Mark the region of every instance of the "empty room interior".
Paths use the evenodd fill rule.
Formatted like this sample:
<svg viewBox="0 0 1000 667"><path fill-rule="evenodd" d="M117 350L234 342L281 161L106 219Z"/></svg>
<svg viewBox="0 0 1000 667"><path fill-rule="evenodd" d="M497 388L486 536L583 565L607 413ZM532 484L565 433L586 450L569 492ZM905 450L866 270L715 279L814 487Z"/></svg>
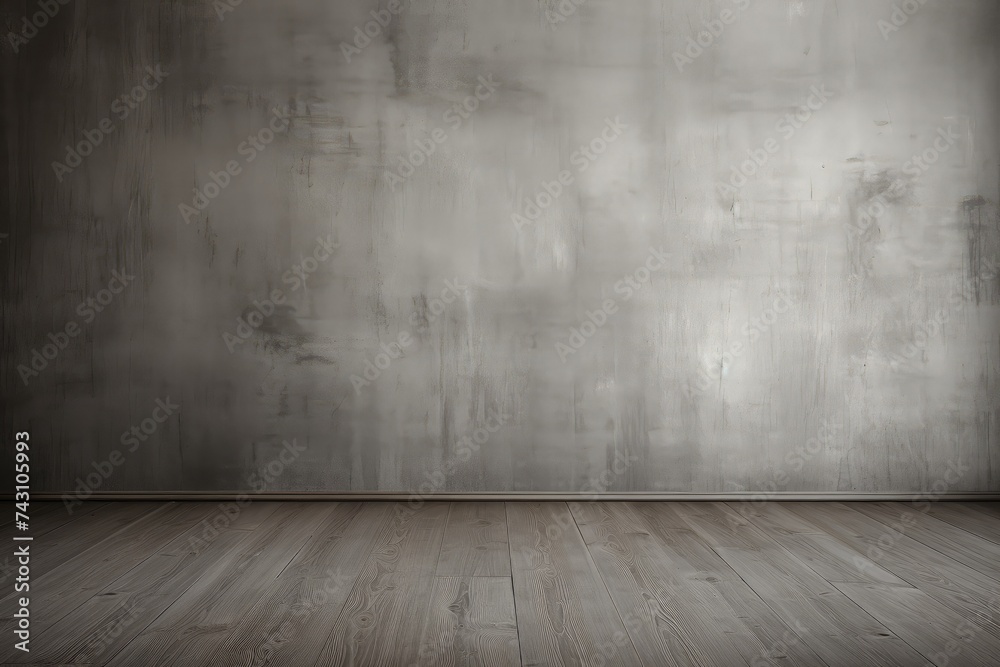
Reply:
<svg viewBox="0 0 1000 667"><path fill-rule="evenodd" d="M0 8L0 150L5 153L0 222L0 492L6 509L0 519L0 665L143 666L568 667L957 667L1000 665L1000 1L969 0L4 0Z"/></svg>

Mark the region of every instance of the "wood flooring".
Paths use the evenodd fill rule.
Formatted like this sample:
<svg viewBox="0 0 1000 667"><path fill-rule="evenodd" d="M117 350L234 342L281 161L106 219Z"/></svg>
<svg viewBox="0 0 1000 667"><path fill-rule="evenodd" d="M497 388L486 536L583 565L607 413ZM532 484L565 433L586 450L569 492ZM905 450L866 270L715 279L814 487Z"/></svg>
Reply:
<svg viewBox="0 0 1000 667"><path fill-rule="evenodd" d="M16 532L10 517L0 527L10 548L0 560L2 665L413 666L723 666L963 666L1000 664L1000 503L928 503L434 502L252 502L244 503L158 502L87 503L68 514L61 503L33 503L29 532ZM30 654L14 649L16 561L12 536L30 534Z"/></svg>

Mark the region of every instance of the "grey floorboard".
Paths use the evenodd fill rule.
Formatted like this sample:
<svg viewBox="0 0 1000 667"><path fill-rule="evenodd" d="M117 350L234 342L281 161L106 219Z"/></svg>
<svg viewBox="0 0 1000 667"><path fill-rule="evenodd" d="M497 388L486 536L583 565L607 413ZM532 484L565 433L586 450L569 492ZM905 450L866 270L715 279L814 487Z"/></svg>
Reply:
<svg viewBox="0 0 1000 667"><path fill-rule="evenodd" d="M983 666L995 664L1000 651L1000 516L996 503L911 503L425 502L420 505L386 502L254 502L239 507L221 502L89 503L68 514L60 503L39 507L32 545L31 654L15 651L12 640L0 648L1 665L167 665L268 667L308 665L506 667L646 665L711 667L913 665ZM4 636L13 637L14 592L5 588L0 624Z"/></svg>

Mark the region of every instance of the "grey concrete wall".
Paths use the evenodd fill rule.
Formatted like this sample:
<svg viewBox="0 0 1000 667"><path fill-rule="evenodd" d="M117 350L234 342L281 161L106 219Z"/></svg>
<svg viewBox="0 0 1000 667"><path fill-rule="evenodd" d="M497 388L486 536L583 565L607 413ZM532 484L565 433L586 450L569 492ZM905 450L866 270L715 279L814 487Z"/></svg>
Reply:
<svg viewBox="0 0 1000 667"><path fill-rule="evenodd" d="M403 0L400 4L337 0L132 2L75 0L33 32L22 20L40 11L35 1L4 3L3 69L6 237L1 240L3 433L31 432L35 490L365 490L556 491L841 491L1000 490L996 383L1000 369L1000 179L998 5L991 0L913 1L905 9L881 0L584 0Z"/></svg>

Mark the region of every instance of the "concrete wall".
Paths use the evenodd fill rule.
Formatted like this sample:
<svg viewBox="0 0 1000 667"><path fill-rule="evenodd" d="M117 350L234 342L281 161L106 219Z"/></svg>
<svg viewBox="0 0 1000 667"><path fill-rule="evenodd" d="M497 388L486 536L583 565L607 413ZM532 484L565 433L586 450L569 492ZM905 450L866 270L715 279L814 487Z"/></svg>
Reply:
<svg viewBox="0 0 1000 667"><path fill-rule="evenodd" d="M34 32L21 21L39 11L36 2L4 2L4 18L24 39L3 38L3 86L6 222L2 244L2 432L30 431L35 490L179 490L405 491L418 488L468 491L887 491L1000 490L997 389L1000 335L1000 135L999 8L993 0L913 1L905 13L886 1L696 0L402 0L400 5L352 0L127 2L75 0Z"/></svg>

